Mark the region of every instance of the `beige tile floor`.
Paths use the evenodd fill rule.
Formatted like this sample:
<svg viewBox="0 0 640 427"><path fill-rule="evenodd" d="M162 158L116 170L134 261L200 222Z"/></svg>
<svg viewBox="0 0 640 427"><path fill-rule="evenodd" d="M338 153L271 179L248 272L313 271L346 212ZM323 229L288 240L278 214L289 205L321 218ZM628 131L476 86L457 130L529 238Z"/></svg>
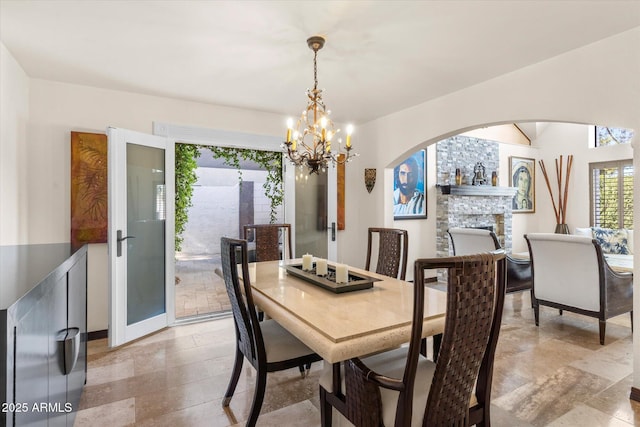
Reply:
<svg viewBox="0 0 640 427"><path fill-rule="evenodd" d="M540 328L534 325L528 293L507 296L495 367L492 406L492 423L494 427L561 426L620 426L640 425L640 405L628 399L632 380L632 348L629 316L621 316L608 322L606 346L599 346L597 320L567 313L560 317L557 310L542 308ZM220 405L231 371L234 347L233 320L227 318L169 328L113 351L108 350L105 339L89 342L88 378L74 426L227 426L244 425L251 404L255 373L246 363L235 395L228 410L224 410ZM314 364L310 377L301 380L296 369L269 375L265 401L258 423L262 426L318 426L320 422L318 403L318 380L321 364Z"/></svg>

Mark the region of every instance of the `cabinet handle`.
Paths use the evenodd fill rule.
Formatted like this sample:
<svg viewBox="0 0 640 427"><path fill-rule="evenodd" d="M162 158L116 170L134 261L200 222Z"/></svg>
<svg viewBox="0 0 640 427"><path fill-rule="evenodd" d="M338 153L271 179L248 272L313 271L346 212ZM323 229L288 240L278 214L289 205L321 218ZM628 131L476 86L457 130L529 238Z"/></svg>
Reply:
<svg viewBox="0 0 640 427"><path fill-rule="evenodd" d="M78 359L80 347L80 328L73 327L64 330L59 333L57 338L59 350L58 352L60 359L59 359L62 371L65 376L71 373Z"/></svg>

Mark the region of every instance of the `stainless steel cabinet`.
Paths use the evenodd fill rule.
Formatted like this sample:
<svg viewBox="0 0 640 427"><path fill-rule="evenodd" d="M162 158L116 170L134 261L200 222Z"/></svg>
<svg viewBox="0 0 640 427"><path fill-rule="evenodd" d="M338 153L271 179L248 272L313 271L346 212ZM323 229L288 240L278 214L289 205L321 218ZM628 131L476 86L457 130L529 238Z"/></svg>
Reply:
<svg viewBox="0 0 640 427"><path fill-rule="evenodd" d="M0 246L0 366L7 366L0 370L0 396L3 407L0 413L0 426L72 426L86 377L86 344L87 340L86 319L87 253L86 246L75 250L68 244L47 244L41 245Z"/></svg>

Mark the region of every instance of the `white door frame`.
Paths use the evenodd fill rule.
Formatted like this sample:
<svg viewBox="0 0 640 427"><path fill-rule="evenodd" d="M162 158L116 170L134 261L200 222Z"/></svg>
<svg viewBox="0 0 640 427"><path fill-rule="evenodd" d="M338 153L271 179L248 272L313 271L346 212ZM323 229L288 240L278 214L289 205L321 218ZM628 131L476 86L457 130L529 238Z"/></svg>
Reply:
<svg viewBox="0 0 640 427"><path fill-rule="evenodd" d="M174 323L175 319L175 276L173 259L175 258L174 247L175 222L174 218L175 176L174 168L175 162L175 152L173 144L167 143L168 139L129 130L109 127L107 131L109 143L108 147L109 191L108 249L109 265L109 347L115 347L136 339ZM158 148L165 149L165 194L166 198L165 229L165 313L155 316L132 325L127 325L127 251L126 244L122 245L121 256L117 256L117 231L121 229L126 236L127 212L126 193L127 181L126 146L128 141Z"/></svg>

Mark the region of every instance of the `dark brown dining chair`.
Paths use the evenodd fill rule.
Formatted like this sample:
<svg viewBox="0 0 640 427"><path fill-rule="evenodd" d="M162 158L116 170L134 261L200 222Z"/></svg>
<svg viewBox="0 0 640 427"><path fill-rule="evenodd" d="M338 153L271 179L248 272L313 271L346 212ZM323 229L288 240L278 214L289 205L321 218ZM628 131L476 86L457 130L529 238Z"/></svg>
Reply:
<svg viewBox="0 0 640 427"><path fill-rule="evenodd" d="M273 261L283 259L283 254L285 259L292 259L291 230L291 224L249 224L243 226L244 232L244 238L249 242L255 242L255 252L252 261L260 262L263 261Z"/></svg>
<svg viewBox="0 0 640 427"><path fill-rule="evenodd" d="M407 265L408 237L407 231L402 229L369 227L368 230L368 243L365 270L371 271L372 251L373 247L374 235L378 237L378 253L376 263L376 273L403 280L405 281Z"/></svg>
<svg viewBox="0 0 640 427"><path fill-rule="evenodd" d="M444 332L438 360L434 362L420 356L424 303L424 286L414 286L413 322L409 347L404 347L361 359L357 358L345 362L345 382L344 405L341 409L348 420L357 426L364 427L426 425L466 426L473 424L490 426L490 399L493 364L500 326L504 301L505 252L501 250L490 253L443 258L417 259L414 265L415 283L423 282L426 269L444 268L448 269L447 308ZM331 404L324 398L321 378L321 415L324 427L331 425Z"/></svg>
<svg viewBox="0 0 640 427"><path fill-rule="evenodd" d="M273 320L258 321L250 284L247 257L247 241L222 237L221 242L222 273L232 309L236 335L236 351L233 372L224 398L222 402L223 406L229 406L239 379L244 359L248 360L257 372L255 389L247 426L255 426L261 409L266 388L267 373L298 367L303 367L322 359L310 349ZM242 290L238 274L238 263L242 268Z"/></svg>

